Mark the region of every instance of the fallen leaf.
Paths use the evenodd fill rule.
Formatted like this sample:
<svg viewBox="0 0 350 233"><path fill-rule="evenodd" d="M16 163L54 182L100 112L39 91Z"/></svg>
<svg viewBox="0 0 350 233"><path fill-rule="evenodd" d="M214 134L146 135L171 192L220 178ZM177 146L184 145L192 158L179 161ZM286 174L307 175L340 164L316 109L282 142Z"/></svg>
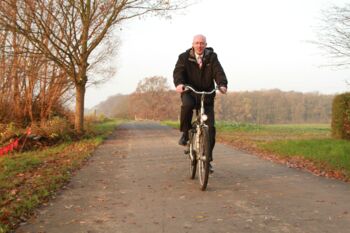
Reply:
<svg viewBox="0 0 350 233"><path fill-rule="evenodd" d="M18 193L18 189L12 189L10 192L11 195L16 195Z"/></svg>

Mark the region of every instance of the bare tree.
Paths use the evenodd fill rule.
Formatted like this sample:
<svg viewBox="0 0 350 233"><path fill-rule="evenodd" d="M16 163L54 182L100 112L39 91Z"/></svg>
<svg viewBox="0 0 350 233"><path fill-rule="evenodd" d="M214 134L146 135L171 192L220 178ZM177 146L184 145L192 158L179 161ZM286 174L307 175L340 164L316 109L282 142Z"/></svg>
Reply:
<svg viewBox="0 0 350 233"><path fill-rule="evenodd" d="M13 0L2 0L0 3L0 23L1 27L14 31L22 35L31 42L32 46L36 49L48 59L52 61L63 70L68 77L75 88L76 97L75 120L75 128L78 133L83 132L84 117L84 101L86 86L88 79L87 72L100 56L91 56L97 47L105 42L105 40L111 33L113 28L126 20L133 18L151 14L158 15L166 15L169 11L178 9L184 6L184 2L167 0L23 0L19 1ZM9 11L17 14L14 16L8 13ZM18 9L15 11L11 11L11 9Z"/></svg>
<svg viewBox="0 0 350 233"><path fill-rule="evenodd" d="M327 54L331 56L332 62L328 65L339 67L348 67L350 64L350 4L347 4L343 6L333 6L327 10L323 12L322 24L318 32L318 41L314 42L327 52Z"/></svg>
<svg viewBox="0 0 350 233"><path fill-rule="evenodd" d="M150 93L154 93L165 92L169 90L169 85L167 84L167 80L165 77L159 76L151 76L153 77L144 78L143 80L139 81L136 89L136 93L145 93L149 92Z"/></svg>

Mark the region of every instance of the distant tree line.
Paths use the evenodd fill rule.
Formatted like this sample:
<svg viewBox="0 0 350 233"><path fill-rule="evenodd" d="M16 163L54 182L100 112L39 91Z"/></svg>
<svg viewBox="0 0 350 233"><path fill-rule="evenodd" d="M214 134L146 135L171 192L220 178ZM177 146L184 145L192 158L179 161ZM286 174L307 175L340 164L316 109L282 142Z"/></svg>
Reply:
<svg viewBox="0 0 350 233"><path fill-rule="evenodd" d="M317 93L286 92L276 89L271 90L236 92L230 92L226 95L217 94L216 99L216 116L217 120L264 124L291 123L330 123L331 117L333 95L325 95ZM169 120L177 120L179 116L181 103L179 94L169 88L164 77L155 76L143 80L139 83L135 92L129 95L118 95L111 97L94 108L98 113L102 113L109 116L136 119Z"/></svg>
<svg viewBox="0 0 350 233"><path fill-rule="evenodd" d="M228 121L247 122L261 124L292 123L329 123L331 119L333 95L324 95L316 93L284 92L275 88L274 90L228 93L227 96L220 96L217 100L217 106L216 111L219 119Z"/></svg>

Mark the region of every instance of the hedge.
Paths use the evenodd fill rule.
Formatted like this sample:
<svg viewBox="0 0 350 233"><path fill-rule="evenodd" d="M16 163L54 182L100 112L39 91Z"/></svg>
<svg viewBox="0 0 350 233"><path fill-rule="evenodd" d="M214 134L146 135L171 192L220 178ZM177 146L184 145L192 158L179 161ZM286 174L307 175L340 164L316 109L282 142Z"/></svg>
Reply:
<svg viewBox="0 0 350 233"><path fill-rule="evenodd" d="M332 130L332 135L334 138L341 139L345 139L349 140L350 138L350 93L346 93L338 95L333 99L332 110L332 120L331 124Z"/></svg>

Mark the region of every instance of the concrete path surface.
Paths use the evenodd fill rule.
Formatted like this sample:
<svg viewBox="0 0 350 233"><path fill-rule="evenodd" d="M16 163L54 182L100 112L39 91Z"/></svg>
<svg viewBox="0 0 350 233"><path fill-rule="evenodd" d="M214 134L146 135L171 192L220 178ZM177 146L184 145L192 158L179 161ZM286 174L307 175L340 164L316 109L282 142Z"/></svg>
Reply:
<svg viewBox="0 0 350 233"><path fill-rule="evenodd" d="M262 232L273 233L350 233L350 184L317 176L270 162L217 143L214 153L214 164L215 172L210 178L207 191L201 191L198 180L189 179L189 163L183 152L183 147L176 145L180 134L176 131L165 126L150 122L131 122L123 125L102 145L97 149L87 165L78 172L64 190L58 193L56 198L38 210L37 216L21 226L16 232L85 233L105 232L118 233L232 233L257 233Z"/></svg>

